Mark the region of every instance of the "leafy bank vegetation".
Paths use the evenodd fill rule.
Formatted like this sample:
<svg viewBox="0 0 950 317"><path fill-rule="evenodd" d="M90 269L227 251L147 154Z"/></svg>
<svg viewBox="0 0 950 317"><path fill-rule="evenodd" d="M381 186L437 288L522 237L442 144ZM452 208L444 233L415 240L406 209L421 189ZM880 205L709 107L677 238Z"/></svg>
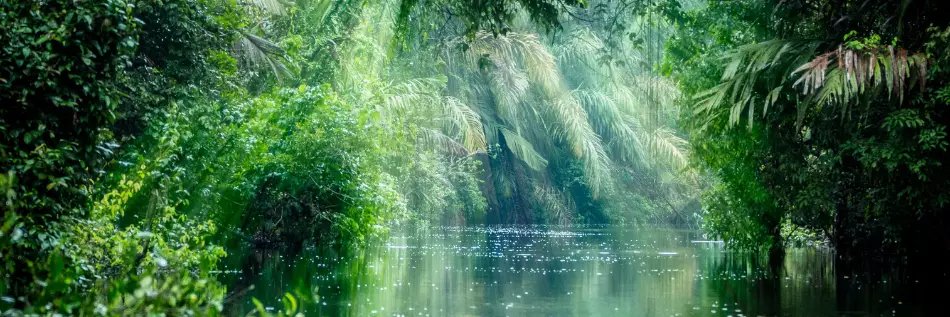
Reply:
<svg viewBox="0 0 950 317"><path fill-rule="evenodd" d="M0 5L3 51L0 61L0 188L5 192L0 242L3 258L0 309L18 314L173 315L222 313L226 291L211 272L233 244L295 248L317 245L358 245L401 225L461 224L666 224L702 227L737 248L779 250L787 239L822 236L844 253L913 254L929 241L946 241L944 158L947 144L942 106L949 102L945 71L948 25L938 14L943 5L930 1L829 1L515 0L364 1L352 0L131 0L81 1L7 1Z"/></svg>
<svg viewBox="0 0 950 317"><path fill-rule="evenodd" d="M948 103L946 63L948 21L940 14L947 9L943 3L923 1L828 1L800 2L737 1L710 4L683 17L678 40L668 43L665 67L692 99L685 106L692 110L686 119L695 161L711 171L711 186L704 193L705 225L737 247L780 249L789 231L808 232L824 237L843 258L877 258L881 256L925 257L924 247L938 246L946 251L946 176L944 163L947 155L946 122L943 108Z"/></svg>

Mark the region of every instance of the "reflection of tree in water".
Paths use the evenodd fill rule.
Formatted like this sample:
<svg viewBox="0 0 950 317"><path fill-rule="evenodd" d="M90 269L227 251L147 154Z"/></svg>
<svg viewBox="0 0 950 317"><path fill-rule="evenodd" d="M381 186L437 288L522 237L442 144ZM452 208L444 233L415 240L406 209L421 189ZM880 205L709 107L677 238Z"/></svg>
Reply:
<svg viewBox="0 0 950 317"><path fill-rule="evenodd" d="M777 266L769 265L767 257L725 252L718 256L709 255L699 257L704 278L696 281L702 290L702 311L708 312L713 309L712 304L717 304L716 310L721 310L725 306L730 313L739 308L745 315L835 316L843 314L872 315L903 313L913 315L932 315L935 310L947 310L932 305L933 301L923 299L935 297L924 288L910 286L905 277L908 272L882 267L867 266L856 268L835 260L834 254L826 249L790 249L784 260Z"/></svg>
<svg viewBox="0 0 950 317"><path fill-rule="evenodd" d="M790 249L778 265L770 267L768 258L725 251L721 245L690 242L703 239L692 232L669 230L628 230L598 229L581 235L582 230L562 234L529 230L508 232L443 228L404 236L394 235L387 244L376 244L344 256L329 250L304 250L298 255L274 251L250 250L234 257L227 267L241 274L222 274L235 298L228 302L227 311L232 314L251 310L250 297L256 297L269 306L280 308L280 297L287 291L302 299L313 298L306 293L319 285L319 303L305 303L306 315L358 316L394 314L448 316L532 315L615 316L709 316L713 309L717 316L793 316L888 315L948 315L933 313L946 291L928 292L894 276L904 276L909 272L844 267L834 263L834 253L819 249ZM257 288L240 294L252 284Z"/></svg>
<svg viewBox="0 0 950 317"><path fill-rule="evenodd" d="M781 307L780 292L781 285L773 270L762 257L733 253L723 253L722 256L700 256L700 265L703 278L698 281L703 293L701 297L701 307L702 311L721 310L732 312L737 309L748 315L778 315Z"/></svg>
<svg viewBox="0 0 950 317"><path fill-rule="evenodd" d="M512 314L508 305L519 301L517 296L536 298L559 298L571 290L574 280L572 275L555 273L568 265L553 256L571 252L578 240L575 236L554 237L546 233L542 234L535 230L527 229L520 233L509 233L505 234L491 233L477 236L480 253L472 267L478 269L471 273L472 283L483 298L476 315L508 315ZM517 309L523 309L523 302L519 302ZM546 303L533 303L543 307Z"/></svg>
<svg viewBox="0 0 950 317"><path fill-rule="evenodd" d="M613 272L607 280L609 295L616 298L619 303L619 310L634 316L666 316L681 314L694 305L693 301L695 290L693 279L697 273L697 264L688 256L693 253L690 241L697 239L694 232L675 230L619 230L614 233L614 248L622 260L611 263L608 269ZM612 308L600 307L598 311L602 314L609 315L617 314Z"/></svg>
<svg viewBox="0 0 950 317"><path fill-rule="evenodd" d="M274 288L282 288L284 283L280 277L284 271L279 251L271 249L259 249L251 247L244 247L233 253L225 260L226 264L222 266L226 272L219 277L228 287L228 294L225 301L225 313L230 316L240 316L254 308L249 299L258 294L279 294L272 292ZM266 275L270 278L259 278Z"/></svg>
<svg viewBox="0 0 950 317"><path fill-rule="evenodd" d="M948 295L947 284L950 279L947 273L945 259L929 259L933 261L905 264L902 259L883 260L879 258L868 258L855 261L835 259L834 263L836 290L836 305L838 310L866 314L886 314L910 316L950 316L950 309L945 303Z"/></svg>
<svg viewBox="0 0 950 317"><path fill-rule="evenodd" d="M337 306L322 306L322 301L349 296L345 285L350 284L349 279L358 275L347 274L349 267L337 265L342 257L338 251L328 248L319 250L309 249L302 250L282 249L263 249L247 247L230 255L223 267L225 272L220 275L220 280L229 286L224 311L227 316L243 316L254 308L251 298L259 299L266 307L282 308L281 299L286 292L292 294L301 306L303 312L308 313L338 315ZM359 261L349 261L347 265L353 265Z"/></svg>

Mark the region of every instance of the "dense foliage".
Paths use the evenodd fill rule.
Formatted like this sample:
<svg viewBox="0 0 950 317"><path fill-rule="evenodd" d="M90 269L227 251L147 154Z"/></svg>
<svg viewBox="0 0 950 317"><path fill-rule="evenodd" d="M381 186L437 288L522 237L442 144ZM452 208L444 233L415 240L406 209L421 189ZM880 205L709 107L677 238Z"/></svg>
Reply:
<svg viewBox="0 0 950 317"><path fill-rule="evenodd" d="M0 164L4 197L2 309L31 314L214 314L221 311L224 289L209 275L227 246L244 243L261 247L361 243L401 223L570 222L646 221L661 211L639 194L627 202L619 187L646 178L655 182L642 195L665 198L673 215L695 195L681 195L672 173L680 173L685 143L670 130L671 115L640 129L634 102L651 96L621 86L649 79L649 68L611 67L600 70L623 74L610 77L592 73L576 78L561 75L560 67L601 67L585 53L604 49L601 44L582 48L579 38L599 41L597 35L562 18L564 10L589 10L583 1L416 2L306 1L295 3L276 1L144 0L95 2L5 2L2 8L3 38ZM574 36L544 45L543 30L569 30ZM611 92L582 87L583 81L616 81ZM626 171L614 180L610 155ZM680 160L668 165L649 157L660 154ZM513 77L515 86L502 87L501 76ZM420 27L434 20L445 28ZM462 88L463 77L479 84ZM602 112L614 117L598 120Z"/></svg>
<svg viewBox="0 0 950 317"><path fill-rule="evenodd" d="M211 273L232 246L298 249L314 245L357 246L403 225L514 223L580 224L584 223L701 225L736 248L778 250L787 240L813 242L821 236L842 251L912 254L924 243L946 242L947 145L943 105L950 101L946 64L950 24L935 13L947 8L936 2L851 1L495 0L388 1L332 0L134 0L82 1L3 1L0 15L0 185L4 214L0 232L0 310L28 314L167 315L218 314L224 308L225 290ZM296 311L296 300L288 295L288 311Z"/></svg>
<svg viewBox="0 0 950 317"><path fill-rule="evenodd" d="M668 67L687 92L693 94L691 135L698 164L716 177L705 197L706 226L736 245L749 248L782 246L783 228L821 233L845 256L867 253L913 255L936 242L946 248L946 171L943 163L947 157L944 108L946 104L946 34L949 23L937 13L946 9L941 3L921 1L825 1L803 2L736 1L709 4L702 9L689 12L681 29L682 36L668 45Z"/></svg>

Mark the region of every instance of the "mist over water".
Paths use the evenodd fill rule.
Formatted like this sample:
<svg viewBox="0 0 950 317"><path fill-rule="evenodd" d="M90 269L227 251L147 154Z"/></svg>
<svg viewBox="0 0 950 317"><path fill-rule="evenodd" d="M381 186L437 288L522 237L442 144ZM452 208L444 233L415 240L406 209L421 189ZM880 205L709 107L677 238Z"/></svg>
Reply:
<svg viewBox="0 0 950 317"><path fill-rule="evenodd" d="M394 233L387 241L376 243L350 256L328 251L305 250L294 256L275 251L258 251L233 258L224 277L232 290L256 286L232 302L230 312L249 311L251 296L259 299L267 306L279 310L284 291L316 289L318 301L306 307L306 315L349 316L807 316L888 316L931 315L920 294L924 292L920 278L897 273L849 275L835 271L833 251L816 248L789 249L781 267L770 267L767 260L725 250L721 242L707 239L702 233L688 230L599 227L446 227L405 234Z"/></svg>

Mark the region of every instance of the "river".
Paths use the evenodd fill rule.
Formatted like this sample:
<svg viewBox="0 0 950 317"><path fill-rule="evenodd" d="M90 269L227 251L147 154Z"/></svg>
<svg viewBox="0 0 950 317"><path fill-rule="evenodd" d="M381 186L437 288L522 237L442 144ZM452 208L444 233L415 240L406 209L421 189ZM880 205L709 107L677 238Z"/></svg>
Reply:
<svg viewBox="0 0 950 317"><path fill-rule="evenodd" d="M230 258L221 276L232 292L225 310L236 316L253 309L251 298L258 298L268 309L280 310L282 296L289 291L301 302L310 302L303 313L311 316L749 316L949 316L931 298L940 296L921 287L929 281L898 269L859 274L835 268L833 251L815 247L789 249L782 265L770 266L753 256L727 251L719 241L710 241L697 231L594 227L481 227L477 228L436 228L409 234L391 234L390 239L344 255L328 250L304 250L296 254L258 250Z"/></svg>

